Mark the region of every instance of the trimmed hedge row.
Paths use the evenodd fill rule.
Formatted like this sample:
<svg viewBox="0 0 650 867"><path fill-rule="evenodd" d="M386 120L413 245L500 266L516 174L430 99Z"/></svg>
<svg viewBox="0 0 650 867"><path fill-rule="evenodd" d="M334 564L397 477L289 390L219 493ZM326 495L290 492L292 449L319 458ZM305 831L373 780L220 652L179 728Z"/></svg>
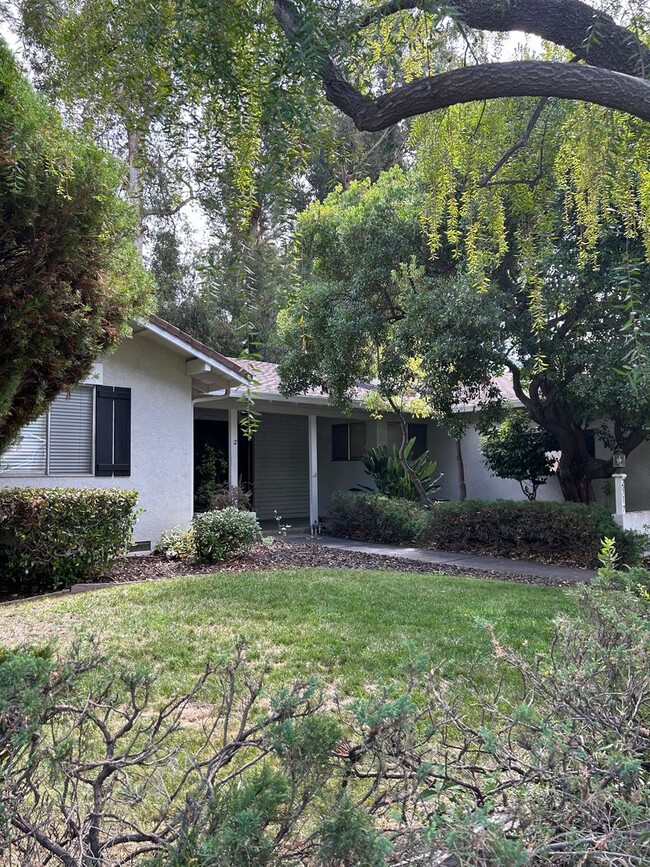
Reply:
<svg viewBox="0 0 650 867"><path fill-rule="evenodd" d="M338 492L332 497L332 517L329 523L333 534L360 540L402 544L414 544L435 549L483 553L596 568L603 538L614 538L622 563L637 564L643 554L644 537L622 529L603 506L560 502L535 502L467 500L459 503L438 503L429 511L408 502L369 494Z"/></svg>
<svg viewBox="0 0 650 867"><path fill-rule="evenodd" d="M467 500L461 503L439 503L430 512L425 533L420 540L428 547L443 549L482 552L501 556L527 558L563 564L575 564L591 568L598 568L598 555L605 537L614 538L622 562L632 564L639 562L643 549L643 536L621 529L605 507L594 504L589 505L567 502L536 502Z"/></svg>
<svg viewBox="0 0 650 867"><path fill-rule="evenodd" d="M112 561L129 547L137 514L137 491L106 489L38 488L0 488L0 571L2 592L27 594L67 588L77 582L91 580L106 573Z"/></svg>
<svg viewBox="0 0 650 867"><path fill-rule="evenodd" d="M336 491L331 498L331 508L327 523L328 531L333 535L363 541L370 541L397 544L412 544L425 533L427 518L427 512L413 501L388 497L384 495Z"/></svg>

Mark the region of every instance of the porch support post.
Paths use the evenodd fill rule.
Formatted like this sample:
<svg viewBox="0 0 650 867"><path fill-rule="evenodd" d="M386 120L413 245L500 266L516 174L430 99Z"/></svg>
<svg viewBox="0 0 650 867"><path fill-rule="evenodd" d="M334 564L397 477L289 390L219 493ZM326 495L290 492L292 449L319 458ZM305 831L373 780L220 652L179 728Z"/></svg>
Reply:
<svg viewBox="0 0 650 867"><path fill-rule="evenodd" d="M628 474L620 473L613 474L615 490L615 514L626 514L625 485L625 480Z"/></svg>
<svg viewBox="0 0 650 867"><path fill-rule="evenodd" d="M228 481L230 487L236 487L239 481L238 460L238 437L239 433L238 424L238 409L228 409L228 440L229 444L228 451Z"/></svg>
<svg viewBox="0 0 650 867"><path fill-rule="evenodd" d="M318 462L317 439L317 415L308 415L308 422L309 448L309 488L310 510L310 525L318 524L319 516L318 483Z"/></svg>

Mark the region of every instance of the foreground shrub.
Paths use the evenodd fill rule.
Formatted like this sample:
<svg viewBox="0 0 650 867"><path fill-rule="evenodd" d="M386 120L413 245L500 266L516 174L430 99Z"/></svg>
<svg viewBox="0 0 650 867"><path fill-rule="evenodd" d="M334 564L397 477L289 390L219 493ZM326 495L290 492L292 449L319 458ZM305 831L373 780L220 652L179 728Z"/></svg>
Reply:
<svg viewBox="0 0 650 867"><path fill-rule="evenodd" d="M396 544L411 544L424 533L427 512L412 501L394 498L383 495L338 491L332 495L330 503L330 514L327 522L329 531L334 535L364 541L382 542Z"/></svg>
<svg viewBox="0 0 650 867"><path fill-rule="evenodd" d="M96 578L106 573L114 559L128 549L137 515L137 492L112 489L32 488L9 488L0 490L0 532L2 536L0 547L0 569L5 591L24 594L50 591L68 587L77 582Z"/></svg>
<svg viewBox="0 0 650 867"><path fill-rule="evenodd" d="M622 529L614 520L611 514L603 506L563 502L529 502L467 500L459 503L438 503L429 511L426 526L420 538L421 542L431 548L460 551L473 551L508 557L528 558L563 564L575 564L594 568L598 566L598 557L602 539L608 537L614 538L622 563L638 563L643 550L644 537Z"/></svg>
<svg viewBox="0 0 650 867"><path fill-rule="evenodd" d="M493 654L461 670L447 662L433 667L417 647L403 676L351 702L320 694L313 684L295 684L269 696L262 674L248 663L240 640L230 661L209 665L186 694L161 702L149 673L113 669L94 654L75 649L67 662L32 650L0 652L0 863L108 866L123 864L163 867L249 867L263 865L383 867L389 863L484 867L608 865L626 867L650 863L650 606L643 596L600 586L576 590L582 616L557 621L549 650L532 656L492 638Z"/></svg>
<svg viewBox="0 0 650 867"><path fill-rule="evenodd" d="M194 534L194 530L192 526L188 528L175 527L168 531L162 533L155 547L155 552L162 554L170 560L177 560L194 559L196 556L196 551Z"/></svg>
<svg viewBox="0 0 650 867"><path fill-rule="evenodd" d="M225 560L248 549L261 538L261 529L254 513L239 510L233 507L228 507L219 511L206 512L195 516L192 522L192 528L197 559L206 562L216 562Z"/></svg>

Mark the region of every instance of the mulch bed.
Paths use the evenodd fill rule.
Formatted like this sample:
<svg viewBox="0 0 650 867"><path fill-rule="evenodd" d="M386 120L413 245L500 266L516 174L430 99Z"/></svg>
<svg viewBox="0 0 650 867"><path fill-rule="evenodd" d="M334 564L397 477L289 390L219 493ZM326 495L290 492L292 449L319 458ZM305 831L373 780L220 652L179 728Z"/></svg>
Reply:
<svg viewBox="0 0 650 867"><path fill-rule="evenodd" d="M248 553L222 564L198 564L185 561L173 561L159 555L125 558L117 563L102 582L109 583L120 583L192 575L258 571L290 567L311 568L338 568L465 576L547 586L571 586L572 582L552 577L539 577L457 567L450 565L439 565L402 558L326 547L317 544L276 541L271 545L257 545Z"/></svg>

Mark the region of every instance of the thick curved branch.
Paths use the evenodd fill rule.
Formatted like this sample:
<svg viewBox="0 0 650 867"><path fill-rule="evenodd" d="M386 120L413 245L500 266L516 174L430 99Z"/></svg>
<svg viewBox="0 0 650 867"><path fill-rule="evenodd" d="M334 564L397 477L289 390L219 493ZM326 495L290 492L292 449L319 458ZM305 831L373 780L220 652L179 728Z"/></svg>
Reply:
<svg viewBox="0 0 650 867"><path fill-rule="evenodd" d="M650 83L642 79L600 68L566 63L531 61L483 64L454 70L415 81L376 98L363 97L343 76L332 60L328 58L324 78L327 99L352 118L359 130L377 131L410 117L458 104L504 97L543 96L580 100L629 113L650 122Z"/></svg>
<svg viewBox="0 0 650 867"><path fill-rule="evenodd" d="M455 0L453 7L454 20L473 29L495 32L518 31L534 34L545 40L566 48L578 58L592 65L635 76L650 77L650 49L634 33L615 22L613 18L581 0L510 0L504 3L497 0ZM404 10L418 10L448 14L445 4L424 0L390 0L366 14L360 25L365 26L379 19Z"/></svg>
<svg viewBox="0 0 650 867"><path fill-rule="evenodd" d="M332 58L314 43L304 27L292 0L275 0L275 14L281 28L291 40L304 43L313 55L320 57L320 71L328 99L351 118L360 130L376 131L413 116L457 104L494 98L527 96L552 97L580 100L623 111L650 122L650 83L643 78L650 73L650 51L634 34L594 8L577 0L511 0L507 4L494 0L456 0L454 16L459 23L480 30L501 31L524 30L566 48L587 64L535 61L478 64L422 79L373 99L362 95L343 75ZM413 7L435 12L442 5L424 0L417 2L389 2L370 14L373 18Z"/></svg>

